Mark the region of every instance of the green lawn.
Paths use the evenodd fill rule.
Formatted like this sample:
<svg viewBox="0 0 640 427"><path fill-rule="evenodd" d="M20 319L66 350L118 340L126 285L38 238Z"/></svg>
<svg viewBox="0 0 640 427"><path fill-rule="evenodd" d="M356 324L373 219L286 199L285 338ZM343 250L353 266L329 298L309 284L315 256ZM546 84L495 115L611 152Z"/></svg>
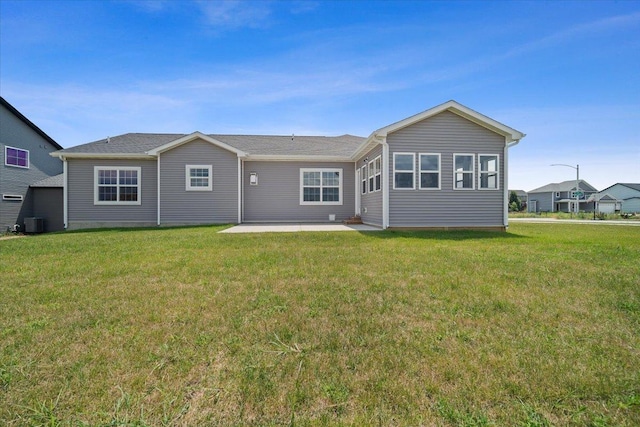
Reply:
<svg viewBox="0 0 640 427"><path fill-rule="evenodd" d="M221 227L71 232L0 241L0 425L9 425L387 425L640 426L640 227L513 223L508 233L476 232L358 232L254 234L217 234Z"/></svg>

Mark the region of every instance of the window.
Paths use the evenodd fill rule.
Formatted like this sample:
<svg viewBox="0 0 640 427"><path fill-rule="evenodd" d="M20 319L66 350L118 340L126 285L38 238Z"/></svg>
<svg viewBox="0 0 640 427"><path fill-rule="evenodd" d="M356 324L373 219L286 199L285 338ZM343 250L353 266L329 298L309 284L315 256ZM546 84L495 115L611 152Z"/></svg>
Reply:
<svg viewBox="0 0 640 427"><path fill-rule="evenodd" d="M375 178L375 162L373 161L369 163L368 167L369 191L370 192L374 192L375 190L374 184Z"/></svg>
<svg viewBox="0 0 640 427"><path fill-rule="evenodd" d="M415 189L414 175L415 154L411 153L394 153L394 189Z"/></svg>
<svg viewBox="0 0 640 427"><path fill-rule="evenodd" d="M367 191L367 169L366 165L361 167L361 193L366 195Z"/></svg>
<svg viewBox="0 0 640 427"><path fill-rule="evenodd" d="M474 154L454 154L454 189L474 189Z"/></svg>
<svg viewBox="0 0 640 427"><path fill-rule="evenodd" d="M140 189L141 171L141 167L108 167L96 166L94 169L94 204L104 204L141 205L141 193Z"/></svg>
<svg viewBox="0 0 640 427"><path fill-rule="evenodd" d="M326 169L300 169L300 205L342 205L342 169Z"/></svg>
<svg viewBox="0 0 640 427"><path fill-rule="evenodd" d="M5 165L23 168L29 168L29 151L27 150L16 148L15 147L5 146Z"/></svg>
<svg viewBox="0 0 640 427"><path fill-rule="evenodd" d="M375 173L375 191L380 191L381 189L381 157L379 156L373 160L375 165L374 169Z"/></svg>
<svg viewBox="0 0 640 427"><path fill-rule="evenodd" d="M419 166L420 168L420 189L440 189L440 154L421 153Z"/></svg>
<svg viewBox="0 0 640 427"><path fill-rule="evenodd" d="M479 189L499 189L499 155L481 155L479 157Z"/></svg>
<svg viewBox="0 0 640 427"><path fill-rule="evenodd" d="M555 195L556 198L560 198L561 197L561 193L560 192L556 192Z"/></svg>
<svg viewBox="0 0 640 427"><path fill-rule="evenodd" d="M186 165L186 176L185 180L186 184L186 191L212 191L212 165Z"/></svg>

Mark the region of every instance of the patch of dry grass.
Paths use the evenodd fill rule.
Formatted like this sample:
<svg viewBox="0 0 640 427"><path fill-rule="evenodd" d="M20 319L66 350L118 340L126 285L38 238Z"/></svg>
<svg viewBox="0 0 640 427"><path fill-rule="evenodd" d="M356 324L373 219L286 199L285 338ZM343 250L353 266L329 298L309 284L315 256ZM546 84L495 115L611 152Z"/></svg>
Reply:
<svg viewBox="0 0 640 427"><path fill-rule="evenodd" d="M132 230L109 230L46 235L1 242L0 327L0 423L8 425L179 425L593 425L635 425L640 424L640 228L631 227L589 227L578 225L514 224L508 233L452 232L313 233L240 235L216 234L220 227Z"/></svg>

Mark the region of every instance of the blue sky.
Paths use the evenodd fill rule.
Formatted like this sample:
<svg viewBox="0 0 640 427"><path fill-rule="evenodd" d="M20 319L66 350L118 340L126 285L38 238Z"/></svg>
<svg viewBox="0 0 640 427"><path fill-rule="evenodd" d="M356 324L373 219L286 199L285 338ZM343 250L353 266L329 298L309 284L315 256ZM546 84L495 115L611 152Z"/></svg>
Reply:
<svg viewBox="0 0 640 427"><path fill-rule="evenodd" d="M509 187L529 190L548 183L575 179L575 170L548 166L552 163L580 164L581 177L600 189L618 182L640 182L640 1L581 2L452 2L174 1L0 1L0 94L63 146L67 147L129 132L267 134L368 135L374 130L452 99L528 134L510 153Z"/></svg>

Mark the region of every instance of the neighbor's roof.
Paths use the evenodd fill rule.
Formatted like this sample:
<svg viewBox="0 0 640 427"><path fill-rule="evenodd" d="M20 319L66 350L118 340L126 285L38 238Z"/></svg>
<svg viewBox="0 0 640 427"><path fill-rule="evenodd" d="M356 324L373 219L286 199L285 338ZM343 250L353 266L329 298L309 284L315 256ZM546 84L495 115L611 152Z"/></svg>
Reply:
<svg viewBox="0 0 640 427"><path fill-rule="evenodd" d="M350 135L345 135L333 137L321 136L296 136L258 135L222 135L210 134L206 136L252 156L326 156L349 157L364 142L366 138ZM134 154L142 155L188 136L187 134L130 133L108 138L66 149L59 151L60 155L71 154Z"/></svg>
<svg viewBox="0 0 640 427"><path fill-rule="evenodd" d="M43 138L53 145L56 149L61 150L63 147L60 145L26 117L2 97L0 97L0 104L9 110L15 116Z"/></svg>
<svg viewBox="0 0 640 427"><path fill-rule="evenodd" d="M30 187L64 187L64 174L60 174L53 176L49 177L37 182L30 185Z"/></svg>
<svg viewBox="0 0 640 427"><path fill-rule="evenodd" d="M570 180L557 183L551 183L541 187L529 191L528 193L535 193L554 192L571 191L575 189L576 180ZM581 179L579 182L582 190L597 191L596 189L585 181ZM590 188L583 188L588 187Z"/></svg>
<svg viewBox="0 0 640 427"><path fill-rule="evenodd" d="M603 190L600 191L603 192L615 186L616 185L620 185L625 186L634 190L639 191L640 191L640 183L617 183L608 187Z"/></svg>

